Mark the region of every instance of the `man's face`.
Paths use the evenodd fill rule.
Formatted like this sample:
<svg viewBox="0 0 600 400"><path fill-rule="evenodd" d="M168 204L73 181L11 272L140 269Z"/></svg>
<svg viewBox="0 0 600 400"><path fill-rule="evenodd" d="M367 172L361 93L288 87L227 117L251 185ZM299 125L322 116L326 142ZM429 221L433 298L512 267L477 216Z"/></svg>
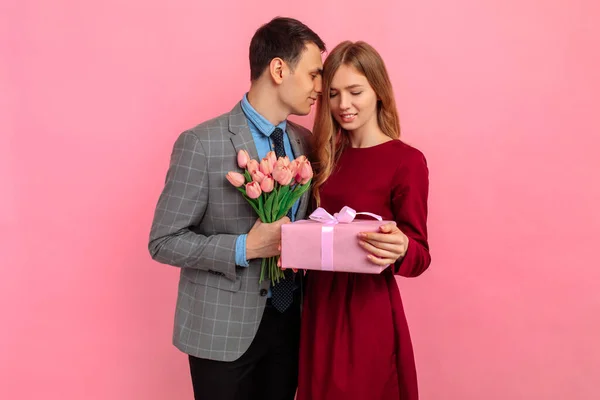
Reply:
<svg viewBox="0 0 600 400"><path fill-rule="evenodd" d="M310 113L311 106L316 103L317 97L321 94L322 86L322 71L323 65L321 52L315 44L307 42L305 50L301 55L300 59L293 70L287 68L283 81L279 87L280 97L283 103L288 107L290 114L299 115L306 115Z"/></svg>

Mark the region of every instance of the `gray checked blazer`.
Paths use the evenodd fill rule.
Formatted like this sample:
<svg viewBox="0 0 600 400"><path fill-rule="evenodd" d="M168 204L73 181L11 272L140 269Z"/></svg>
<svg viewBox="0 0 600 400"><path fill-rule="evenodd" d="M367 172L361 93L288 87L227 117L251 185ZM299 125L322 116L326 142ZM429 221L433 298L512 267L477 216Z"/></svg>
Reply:
<svg viewBox="0 0 600 400"><path fill-rule="evenodd" d="M240 171L237 165L237 152L245 148L252 158L258 159L257 151L244 114L239 103L231 111L182 133L175 142L164 188L158 201L150 233L149 250L154 260L180 268L180 275L174 325L173 344L183 352L196 357L221 361L234 361L247 351L255 335L264 311L269 280L259 285L260 259L252 260L249 267L240 267L235 265L235 245L238 235L248 233L257 218L256 213L237 190L226 179L227 171ZM295 157L308 153L310 131L288 120L287 131ZM310 197L307 191L300 200L297 218L304 219Z"/></svg>

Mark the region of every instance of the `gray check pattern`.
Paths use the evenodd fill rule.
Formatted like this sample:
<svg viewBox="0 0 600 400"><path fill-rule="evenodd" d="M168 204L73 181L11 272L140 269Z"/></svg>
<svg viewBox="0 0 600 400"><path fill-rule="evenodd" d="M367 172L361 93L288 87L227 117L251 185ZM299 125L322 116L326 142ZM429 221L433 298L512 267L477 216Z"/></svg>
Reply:
<svg viewBox="0 0 600 400"><path fill-rule="evenodd" d="M164 187L157 204L149 239L149 250L153 260L180 268L180 275L174 325L173 344L183 352L196 357L221 361L233 361L240 357L249 347L256 333L264 311L270 281L259 282L261 259L251 260L249 267L235 266L235 244L238 236L249 232L257 217L254 211L241 195L225 178L228 171L239 171L237 164L237 151L244 149L254 158L258 158L257 150L239 102L230 112L208 121L182 133L175 142ZM289 121L287 130L294 153L308 155L310 131ZM300 200L297 216L300 220L305 217L309 201L308 192Z"/></svg>

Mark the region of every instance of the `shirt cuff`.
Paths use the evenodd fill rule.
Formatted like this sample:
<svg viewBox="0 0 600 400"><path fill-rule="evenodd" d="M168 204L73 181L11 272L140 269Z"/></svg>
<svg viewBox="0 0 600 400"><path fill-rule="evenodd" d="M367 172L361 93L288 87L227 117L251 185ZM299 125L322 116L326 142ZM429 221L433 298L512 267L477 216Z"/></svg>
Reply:
<svg viewBox="0 0 600 400"><path fill-rule="evenodd" d="M246 258L246 244L247 234L243 234L238 236L236 240L235 255L235 259L236 265L243 267L249 267L249 264Z"/></svg>

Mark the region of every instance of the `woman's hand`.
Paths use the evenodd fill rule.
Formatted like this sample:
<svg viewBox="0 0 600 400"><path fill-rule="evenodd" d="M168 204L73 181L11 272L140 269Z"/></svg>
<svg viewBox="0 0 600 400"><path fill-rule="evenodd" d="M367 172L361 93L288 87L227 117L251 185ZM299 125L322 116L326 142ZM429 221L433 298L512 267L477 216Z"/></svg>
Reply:
<svg viewBox="0 0 600 400"><path fill-rule="evenodd" d="M395 262L405 256L408 247L409 239L392 221L384 225L380 226L380 233L366 232L359 233L359 243L364 249L370 253L368 257L371 262L377 265L383 266L395 263Z"/></svg>

